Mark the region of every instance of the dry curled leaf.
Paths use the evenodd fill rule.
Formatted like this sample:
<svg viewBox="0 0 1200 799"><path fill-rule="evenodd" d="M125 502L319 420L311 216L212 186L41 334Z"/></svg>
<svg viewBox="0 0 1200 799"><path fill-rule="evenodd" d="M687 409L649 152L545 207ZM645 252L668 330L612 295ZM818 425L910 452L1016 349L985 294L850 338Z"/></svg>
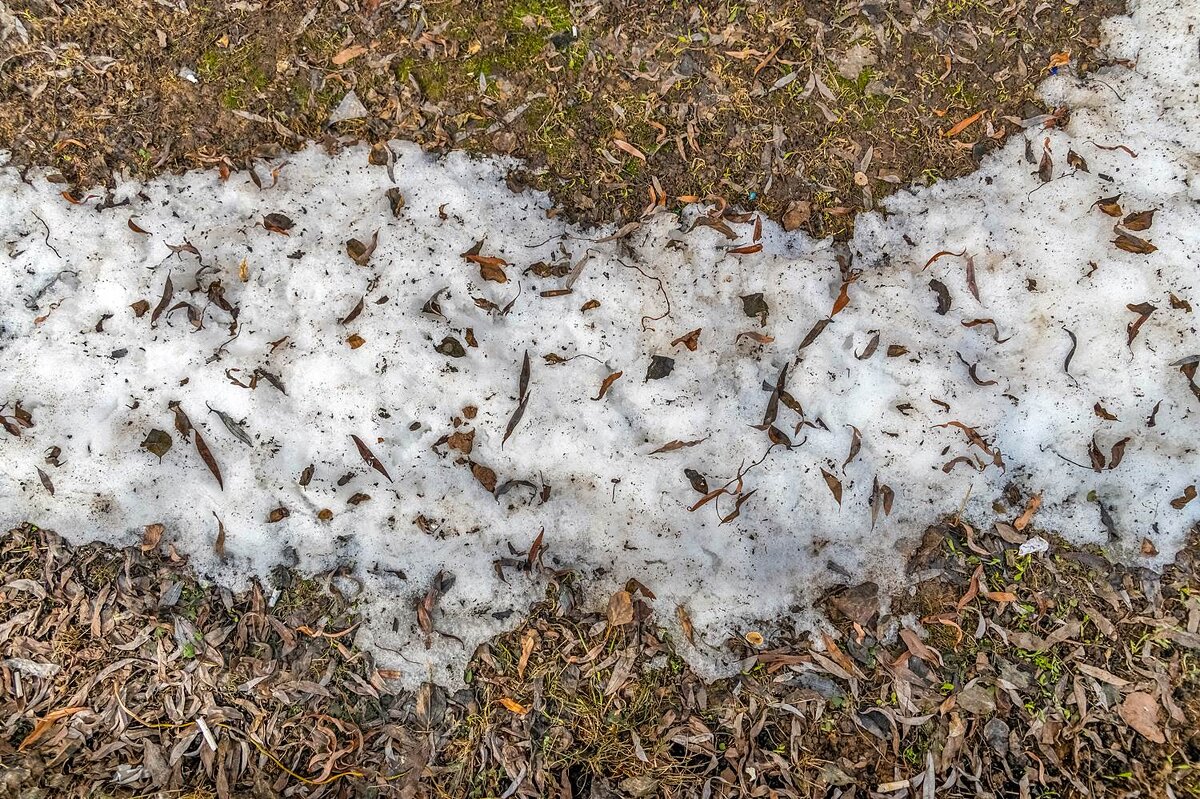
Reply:
<svg viewBox="0 0 1200 799"><path fill-rule="evenodd" d="M1013 527L1018 531L1023 531L1030 523L1034 515L1040 507L1042 503L1042 497L1039 492L1031 497L1023 512L1013 523Z"/></svg>
<svg viewBox="0 0 1200 799"><path fill-rule="evenodd" d="M362 459L371 467L377 471L387 479L389 483L393 481L388 472L381 462L361 439L357 435L351 434L351 437Z"/></svg>
<svg viewBox="0 0 1200 799"><path fill-rule="evenodd" d="M264 216L263 221L264 227L269 231L286 235L294 226L294 222L286 215L279 213L269 213Z"/></svg>
<svg viewBox="0 0 1200 799"><path fill-rule="evenodd" d="M22 740L18 748L23 751L43 737L55 722L81 712L89 710L88 706L73 706L55 710L48 713L42 718L38 720L31 732Z"/></svg>
<svg viewBox="0 0 1200 799"><path fill-rule="evenodd" d="M1190 484L1184 490L1183 494L1170 502L1171 507L1177 510L1181 510L1189 503L1197 497L1197 489L1195 484Z"/></svg>
<svg viewBox="0 0 1200 799"><path fill-rule="evenodd" d="M598 401L604 398L613 383L623 375L623 371L617 371L605 377L601 384L598 395L591 399Z"/></svg>
<svg viewBox="0 0 1200 799"><path fill-rule="evenodd" d="M1118 232L1113 244L1119 249L1134 254L1151 254L1159 249L1150 242L1141 238L1125 232Z"/></svg>
<svg viewBox="0 0 1200 799"><path fill-rule="evenodd" d="M759 344L767 344L771 343L775 340L773 336L762 334L755 331L745 331L737 334L735 338L735 343L739 343L744 339L748 339Z"/></svg>
<svg viewBox="0 0 1200 799"><path fill-rule="evenodd" d="M464 259L479 266L482 279L503 284L507 282L508 278L503 268L508 263L502 258L491 256L485 256L480 254L484 240L480 240L469 250L461 254Z"/></svg>
<svg viewBox="0 0 1200 799"><path fill-rule="evenodd" d="M960 121L942 134L944 138L952 138L965 130L983 117L985 111L979 111Z"/></svg>
<svg viewBox="0 0 1200 799"><path fill-rule="evenodd" d="M1131 346L1141 328L1153 312L1157 310L1156 306L1146 302L1135 304L1128 304L1127 309L1132 312L1138 314L1138 318L1127 325L1127 345Z"/></svg>
<svg viewBox="0 0 1200 799"><path fill-rule="evenodd" d="M159 523L154 523L144 527L141 545L141 552L146 553L151 552L157 548L165 532L165 526Z"/></svg>
<svg viewBox="0 0 1200 799"><path fill-rule="evenodd" d="M347 240L346 245L346 251L350 258L359 266L367 266L371 256L376 249L378 244L379 231L377 229L373 234L370 242L364 243L364 242L354 238Z"/></svg>
<svg viewBox="0 0 1200 799"><path fill-rule="evenodd" d="M706 438L686 441L676 439L665 444L650 452L651 455L663 453L696 446L706 440Z"/></svg>
<svg viewBox="0 0 1200 799"><path fill-rule="evenodd" d="M1122 221L1122 226L1131 231L1143 231L1148 229L1152 226L1155 210L1145 210L1147 211L1136 212L1128 214Z"/></svg>
<svg viewBox="0 0 1200 799"><path fill-rule="evenodd" d="M471 465L471 471L476 480L490 493L495 493L496 489L497 477L494 470L481 464L472 462Z"/></svg>
<svg viewBox="0 0 1200 799"><path fill-rule="evenodd" d="M829 489L838 505L841 506L842 502L842 485L840 480L836 476L821 467L821 472Z"/></svg>
<svg viewBox="0 0 1200 799"><path fill-rule="evenodd" d="M216 479L220 488L223 490L223 478L219 467L211 451L198 430L194 430L194 445L201 458Z"/></svg>
<svg viewBox="0 0 1200 799"><path fill-rule="evenodd" d="M1097 208L1110 217L1119 217L1124 213L1119 202L1121 195L1116 195L1097 200L1092 206Z"/></svg>
<svg viewBox="0 0 1200 799"><path fill-rule="evenodd" d="M682 343L689 351L696 351L698 347L700 334L702 329L698 328L675 339L671 342L671 346L675 346Z"/></svg>

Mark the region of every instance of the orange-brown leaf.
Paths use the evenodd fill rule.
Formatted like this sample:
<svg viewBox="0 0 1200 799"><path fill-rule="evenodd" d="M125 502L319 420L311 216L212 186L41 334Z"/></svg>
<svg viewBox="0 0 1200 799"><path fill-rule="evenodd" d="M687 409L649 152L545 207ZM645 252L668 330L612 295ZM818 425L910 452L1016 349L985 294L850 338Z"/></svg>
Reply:
<svg viewBox="0 0 1200 799"><path fill-rule="evenodd" d="M956 124L944 133L942 137L949 138L954 137L965 130L976 122L981 119L984 113L983 111L979 111Z"/></svg>

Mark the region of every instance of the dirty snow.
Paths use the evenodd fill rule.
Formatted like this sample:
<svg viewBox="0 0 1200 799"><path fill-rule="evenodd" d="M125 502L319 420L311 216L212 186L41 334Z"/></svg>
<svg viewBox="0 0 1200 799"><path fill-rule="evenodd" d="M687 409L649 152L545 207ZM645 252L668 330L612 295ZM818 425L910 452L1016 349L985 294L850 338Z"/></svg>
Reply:
<svg viewBox="0 0 1200 799"><path fill-rule="evenodd" d="M432 158L396 143L395 183L357 147L331 157L316 147L287 159L274 186L264 164L261 189L243 174L190 173L68 203L45 177L0 173L0 229L7 277L0 288L0 413L13 432L0 431L0 524L30 520L74 539L137 543L146 525L164 524L164 540L218 582L238 584L283 562L311 572L338 568L359 582L368 619L359 639L410 679L456 680L475 645L515 622L546 580L519 567L541 530L547 567L579 569L598 602L632 576L655 592L661 619L686 606L703 646L687 653L711 673L723 639L764 619L813 625L812 602L830 585L868 580L901 585L903 559L928 523L961 507L984 519L1008 485L1043 498L1035 524L1154 567L1171 558L1200 512L1200 501L1172 506L1200 476L1194 441L1200 401L1185 360L1200 352L1195 327L1200 250L1200 77L1196 33L1200 11L1157 0L1109 23L1109 57L1128 60L1085 82L1065 74L1047 79L1044 95L1074 111L1066 130L1033 128L1015 137L974 175L892 198L885 214L864 215L846 252L764 222L757 254L753 222L726 221L736 240L695 221L707 208L651 215L633 232L576 230L553 218L544 196L507 190L503 162ZM1121 251L1111 242L1124 215L1152 210L1151 227L1130 233L1158 248L1147 255ZM434 634L419 629L415 608L441 570L455 578L433 610ZM142 446L153 429L172 437L162 460ZM518 406L524 354L531 360L523 413L503 441ZM815 326L830 316L848 274L847 303L805 348ZM1122 218L1108 217L1094 203L1118 194ZM189 423L210 451L224 487L204 461ZM385 192L395 185L406 200L395 216ZM728 491L692 512L705 490ZM699 328L696 350L674 341ZM1067 162L1070 149L1087 161L1088 173ZM1154 307L1129 343L1144 302ZM219 519L225 530L223 558L215 550ZM1052 181L1037 176L1046 152ZM153 322L169 278L174 289Z"/></svg>

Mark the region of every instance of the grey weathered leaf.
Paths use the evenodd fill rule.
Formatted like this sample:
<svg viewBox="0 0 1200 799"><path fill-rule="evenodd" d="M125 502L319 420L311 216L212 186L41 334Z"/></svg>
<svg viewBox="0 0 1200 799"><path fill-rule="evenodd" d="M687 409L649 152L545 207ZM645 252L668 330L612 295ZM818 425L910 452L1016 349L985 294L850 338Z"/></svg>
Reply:
<svg viewBox="0 0 1200 799"><path fill-rule="evenodd" d="M669 357L657 355L653 355L651 362L646 374L645 381L662 379L670 375L673 370L675 361Z"/></svg>
<svg viewBox="0 0 1200 799"><path fill-rule="evenodd" d="M171 448L173 441L169 433L158 429L152 429L147 435L141 446L145 449L158 456L160 460Z"/></svg>

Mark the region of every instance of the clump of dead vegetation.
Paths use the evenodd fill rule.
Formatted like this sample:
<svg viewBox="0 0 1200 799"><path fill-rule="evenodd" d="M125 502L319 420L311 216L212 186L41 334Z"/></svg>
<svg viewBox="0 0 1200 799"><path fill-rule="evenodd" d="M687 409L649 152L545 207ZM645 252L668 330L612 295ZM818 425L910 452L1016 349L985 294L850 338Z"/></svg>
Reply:
<svg viewBox="0 0 1200 799"><path fill-rule="evenodd" d="M548 189L571 217L586 223L628 220L659 195L676 203L717 196L819 235L848 233L855 215L898 187L966 174L1006 137L1057 110L1038 106L1033 89L1046 74L1066 70L1085 76L1105 61L1098 49L1100 20L1124 10L1120 2L1047 4L1028 0L927 0L833 5L789 1L633 5L609 1L511 0L404 2L194 4L97 0L63 3L14 2L0 28L7 54L0 61L0 147L11 148L20 164L52 165L66 189L108 183L121 171L139 176L218 165L238 170L314 139L335 147L356 140L408 139L434 150L457 148L518 156L526 162L512 183Z"/></svg>
<svg viewBox="0 0 1200 799"><path fill-rule="evenodd" d="M552 572L547 596L516 629L477 650L463 690L452 692L430 683L408 693L352 643L356 618L335 574L306 578L280 570L271 585L236 593L198 583L183 557L152 542L119 550L101 545L72 548L52 533L29 527L11 531L0 546L0 677L3 683L0 790L17 797L143 795L148 791L225 796L621 797L927 795L950 796L1188 796L1200 791L1200 666L1200 574L1195 540L1163 574L1109 563L1101 551L1034 534L1028 513L980 531L956 519L930 527L909 561L913 590L887 598L872 584L844 587L827 597L830 630L814 639L770 626L737 632L724 646L740 660L740 675L706 685L679 656L698 643L685 608L658 608L651 588L633 579L600 610L585 605L574 573ZM673 641L659 625L669 613L684 635Z"/></svg>

